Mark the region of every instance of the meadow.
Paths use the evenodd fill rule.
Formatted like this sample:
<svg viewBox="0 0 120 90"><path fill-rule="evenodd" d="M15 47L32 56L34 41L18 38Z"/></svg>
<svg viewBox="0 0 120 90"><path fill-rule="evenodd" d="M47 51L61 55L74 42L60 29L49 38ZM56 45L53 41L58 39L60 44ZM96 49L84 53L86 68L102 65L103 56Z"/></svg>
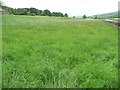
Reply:
<svg viewBox="0 0 120 90"><path fill-rule="evenodd" d="M118 87L118 30L111 25L101 20L87 19L66 18L62 17L30 16L22 16L6 15L2 15L2 22L2 86L5 88L21 88L19 87L28 88L84 88L100 88L107 87L109 88Z"/></svg>

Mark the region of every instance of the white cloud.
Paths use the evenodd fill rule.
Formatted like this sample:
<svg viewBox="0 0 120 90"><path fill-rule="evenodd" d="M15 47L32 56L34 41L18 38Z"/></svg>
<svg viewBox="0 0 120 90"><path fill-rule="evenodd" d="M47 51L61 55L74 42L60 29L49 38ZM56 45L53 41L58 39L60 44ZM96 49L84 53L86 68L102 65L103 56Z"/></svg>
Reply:
<svg viewBox="0 0 120 90"><path fill-rule="evenodd" d="M117 11L118 9L118 1L120 0L2 0L5 4L5 5L15 8L30 7L34 7L42 10L47 9L49 9L51 11L59 11L64 13L68 13L71 16L77 15L81 15L85 14L88 15L92 15L97 14L110 12Z"/></svg>

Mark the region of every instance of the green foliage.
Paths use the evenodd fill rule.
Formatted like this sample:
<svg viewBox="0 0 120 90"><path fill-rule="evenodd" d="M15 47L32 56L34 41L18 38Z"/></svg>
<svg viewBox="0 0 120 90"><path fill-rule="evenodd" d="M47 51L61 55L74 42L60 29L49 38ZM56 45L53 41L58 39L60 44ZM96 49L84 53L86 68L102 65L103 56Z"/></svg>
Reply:
<svg viewBox="0 0 120 90"><path fill-rule="evenodd" d="M95 18L96 19L98 19L97 15Z"/></svg>
<svg viewBox="0 0 120 90"><path fill-rule="evenodd" d="M69 14L65 13L64 17L68 17L68 15Z"/></svg>
<svg viewBox="0 0 120 90"><path fill-rule="evenodd" d="M85 15L83 15L83 19L86 19L88 17Z"/></svg>
<svg viewBox="0 0 120 90"><path fill-rule="evenodd" d="M37 10L36 16L37 15L41 15L42 10Z"/></svg>
<svg viewBox="0 0 120 90"><path fill-rule="evenodd" d="M35 13L31 13L31 16L35 16L36 14Z"/></svg>
<svg viewBox="0 0 120 90"><path fill-rule="evenodd" d="M28 15L28 10L24 8L19 8L17 9L12 9L12 10L11 14L12 13L15 15Z"/></svg>
<svg viewBox="0 0 120 90"><path fill-rule="evenodd" d="M0 0L0 8L4 5L2 1Z"/></svg>
<svg viewBox="0 0 120 90"><path fill-rule="evenodd" d="M72 17L75 18L75 16Z"/></svg>
<svg viewBox="0 0 120 90"><path fill-rule="evenodd" d="M51 16L51 12L48 10L44 10L45 17L46 16Z"/></svg>
<svg viewBox="0 0 120 90"><path fill-rule="evenodd" d="M42 11L41 14L43 16L45 16L46 15L44 11Z"/></svg>
<svg viewBox="0 0 120 90"><path fill-rule="evenodd" d="M35 8L30 8L30 13L35 13L37 15L39 10L38 10Z"/></svg>
<svg viewBox="0 0 120 90"><path fill-rule="evenodd" d="M6 10L9 14L20 15L32 15L33 16L38 15L41 16L39 15L44 16L55 16L59 17L57 16L63 17L63 14L58 12L54 12L52 13L48 10L47 9L43 11L42 10L38 10L38 9L32 7L30 8L18 8L16 9L15 7L15 9L2 5L2 2L0 2L0 4L2 7L2 9ZM67 13L66 15L65 13L65 17L68 17ZM34 12L34 15L33 14Z"/></svg>
<svg viewBox="0 0 120 90"><path fill-rule="evenodd" d="M2 22L3 27L2 36L2 47L3 45L2 52L2 84L3 88L113 88L118 87L118 33L117 29L110 25L100 20L91 20L87 19L85 20L81 19L65 18L58 17L58 18L53 17L23 16L3 15Z"/></svg>
<svg viewBox="0 0 120 90"><path fill-rule="evenodd" d="M61 17L63 17L63 14L60 12L52 12L52 16Z"/></svg>

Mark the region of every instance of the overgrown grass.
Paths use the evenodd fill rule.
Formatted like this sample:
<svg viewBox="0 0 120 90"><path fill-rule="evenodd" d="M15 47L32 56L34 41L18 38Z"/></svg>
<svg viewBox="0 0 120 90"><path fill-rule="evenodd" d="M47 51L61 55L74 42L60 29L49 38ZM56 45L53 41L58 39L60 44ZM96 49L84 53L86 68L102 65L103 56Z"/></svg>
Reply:
<svg viewBox="0 0 120 90"><path fill-rule="evenodd" d="M18 16L3 15L3 29L2 33L3 37L2 39L3 51L2 59L3 57L3 67L2 65L3 73L3 87L6 88L14 87L15 88L21 87L42 88L52 88L50 87L57 88L91 88L114 87L118 87L118 57L118 33L117 29L106 23L102 21L98 20L88 20L76 19L66 18L44 17Z"/></svg>

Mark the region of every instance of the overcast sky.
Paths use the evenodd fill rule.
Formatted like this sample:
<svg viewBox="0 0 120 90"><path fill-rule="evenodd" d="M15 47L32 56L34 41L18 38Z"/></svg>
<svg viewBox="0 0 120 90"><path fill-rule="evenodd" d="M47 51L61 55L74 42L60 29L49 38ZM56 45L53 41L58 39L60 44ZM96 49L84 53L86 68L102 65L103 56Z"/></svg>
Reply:
<svg viewBox="0 0 120 90"><path fill-rule="evenodd" d="M47 9L51 11L51 12L55 11L64 13L68 13L69 16L79 16L79 15L81 16L85 14L88 16L91 15L100 14L104 13L113 12L118 10L118 4L119 0L1 0L5 3L4 4L10 7L16 8L20 8L29 7L27 8L32 7L34 7L41 10Z"/></svg>

